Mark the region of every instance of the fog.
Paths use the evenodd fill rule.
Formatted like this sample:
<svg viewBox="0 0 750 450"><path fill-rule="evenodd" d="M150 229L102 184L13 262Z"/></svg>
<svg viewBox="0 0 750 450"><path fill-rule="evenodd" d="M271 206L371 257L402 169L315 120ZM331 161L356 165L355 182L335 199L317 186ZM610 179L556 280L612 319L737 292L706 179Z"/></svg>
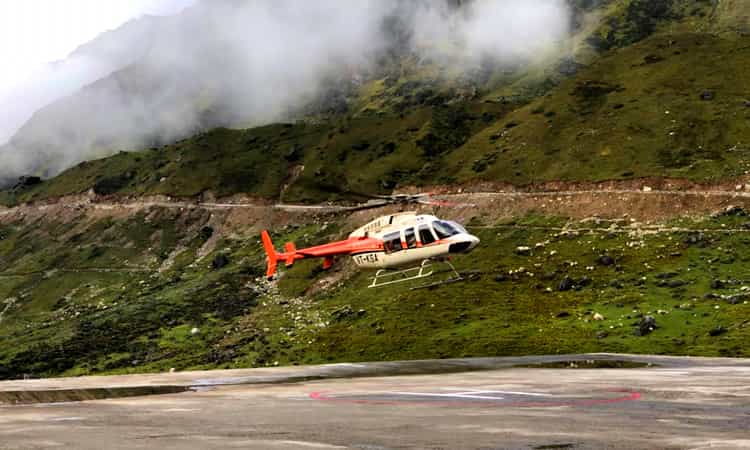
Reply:
<svg viewBox="0 0 750 450"><path fill-rule="evenodd" d="M105 36L96 40L63 63L65 70L40 73L23 89L14 93L13 108L3 104L0 125L19 114L29 114L23 107L44 101L52 104L36 113L0 152L4 164L0 168L0 179L35 172L50 176L78 162L120 150L134 150L167 143L204 129L219 126L252 126L292 118L334 84L352 83L377 73L385 55L409 53L466 74L481 64L519 64L539 58L555 48L569 33L570 13L563 0L205 0L175 16L143 19Z"/></svg>
<svg viewBox="0 0 750 450"><path fill-rule="evenodd" d="M83 87L124 67L135 62L146 55L153 41L157 18L145 17L127 23L114 32L103 32L94 42L80 46L65 59L37 67L19 82L13 82L5 86L0 85L0 144L4 144L32 115L38 109L74 93Z"/></svg>

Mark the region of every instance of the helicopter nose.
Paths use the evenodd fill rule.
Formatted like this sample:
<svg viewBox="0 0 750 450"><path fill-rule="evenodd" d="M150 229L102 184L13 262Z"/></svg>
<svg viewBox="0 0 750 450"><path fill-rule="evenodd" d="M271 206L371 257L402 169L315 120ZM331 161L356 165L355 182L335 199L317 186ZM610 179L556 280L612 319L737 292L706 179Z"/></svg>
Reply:
<svg viewBox="0 0 750 450"><path fill-rule="evenodd" d="M449 250L450 253L467 253L473 249L479 244L480 240L476 237L472 235L465 235L465 237L450 245Z"/></svg>
<svg viewBox="0 0 750 450"><path fill-rule="evenodd" d="M480 240L478 237L471 235L469 235L470 240L471 244L469 250L471 250L478 246L480 242Z"/></svg>

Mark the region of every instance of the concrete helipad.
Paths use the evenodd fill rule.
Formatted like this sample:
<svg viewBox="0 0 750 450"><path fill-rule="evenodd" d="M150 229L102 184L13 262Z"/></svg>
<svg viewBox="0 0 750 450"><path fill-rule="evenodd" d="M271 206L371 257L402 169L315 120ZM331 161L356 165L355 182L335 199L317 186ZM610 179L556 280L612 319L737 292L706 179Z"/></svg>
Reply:
<svg viewBox="0 0 750 450"><path fill-rule="evenodd" d="M75 448L194 449L217 448L285 449L308 448L396 449L411 448L457 449L529 448L533 449L582 448L680 448L750 448L750 361L740 360L672 358L601 355L385 363L273 369L7 382L0 385L0 438L0 449ZM631 368L605 369L561 368L580 360L628 361ZM107 397L110 392L115 398L84 402L35 403ZM572 364L583 368L592 364L581 362ZM536 363L559 368L535 368ZM640 367L634 361L652 365Z"/></svg>

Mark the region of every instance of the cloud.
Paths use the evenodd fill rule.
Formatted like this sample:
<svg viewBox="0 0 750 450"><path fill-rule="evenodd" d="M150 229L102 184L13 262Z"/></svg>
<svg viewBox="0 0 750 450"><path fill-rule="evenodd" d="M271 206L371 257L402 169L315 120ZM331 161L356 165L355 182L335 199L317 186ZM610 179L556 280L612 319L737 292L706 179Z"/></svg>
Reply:
<svg viewBox="0 0 750 450"><path fill-rule="evenodd" d="M65 63L73 67L67 72L75 81L64 85L75 86L83 80L100 80L38 112L3 150L7 177L34 171L52 175L75 163L116 150L135 150L185 137L198 130L218 126L249 126L287 119L323 93L325 85L374 72L383 54L408 53L467 72L483 62L519 64L539 57L568 35L569 11L563 0L314 0L204 0L176 16L155 18L149 28L153 33L135 33L142 38L134 47L134 34L128 36L120 30L110 34L108 46L95 41ZM38 95L59 78L51 73L42 75L34 82ZM115 56L103 65L100 48ZM105 75L113 65L122 68L111 75Z"/></svg>
<svg viewBox="0 0 750 450"><path fill-rule="evenodd" d="M138 52L130 47L136 45L134 31L148 32L130 23L123 25L128 20L146 15L163 15L174 14L193 4L197 0L134 0L107 2L96 0L25 0L21 2L0 2L0 55L4 62L0 77L0 135L0 144L5 143L35 111L133 62L133 55ZM97 39L100 49L92 55L80 50L74 51L78 46L108 29L120 26L116 43L107 33ZM109 49L111 54L102 54Z"/></svg>

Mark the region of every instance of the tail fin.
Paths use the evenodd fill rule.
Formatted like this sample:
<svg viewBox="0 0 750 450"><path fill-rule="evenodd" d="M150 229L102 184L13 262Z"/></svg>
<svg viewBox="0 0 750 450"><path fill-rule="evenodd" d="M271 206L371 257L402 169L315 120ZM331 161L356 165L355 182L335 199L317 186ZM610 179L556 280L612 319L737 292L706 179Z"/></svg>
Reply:
<svg viewBox="0 0 750 450"><path fill-rule="evenodd" d="M279 260L281 255L277 253L273 245L272 241L268 232L264 230L261 234L264 249L267 255L267 277L271 280L276 272L278 260Z"/></svg>

